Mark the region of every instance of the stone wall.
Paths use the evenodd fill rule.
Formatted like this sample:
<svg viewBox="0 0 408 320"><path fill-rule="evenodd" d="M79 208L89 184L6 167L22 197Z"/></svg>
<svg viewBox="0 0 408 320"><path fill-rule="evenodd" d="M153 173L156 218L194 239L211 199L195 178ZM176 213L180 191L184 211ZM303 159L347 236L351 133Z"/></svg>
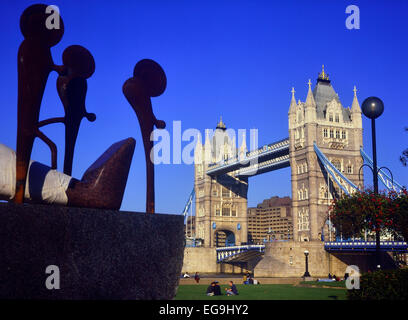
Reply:
<svg viewBox="0 0 408 320"><path fill-rule="evenodd" d="M203 273L217 273L216 252L215 248L199 247L186 247L184 250L184 258L183 262L182 273L187 272L191 275L196 272Z"/></svg>
<svg viewBox="0 0 408 320"><path fill-rule="evenodd" d="M267 244L264 257L256 266L254 270L255 276L260 277L301 277L305 271L305 258L304 251L308 249L309 272L312 277L327 277L329 272L338 276L343 277L346 269L348 265L357 265L362 272L367 271L373 264L374 255L369 253L341 253L331 254L325 251L323 242L318 241L302 242L278 242ZM384 253L383 257L384 261L384 265L391 266L390 257Z"/></svg>
<svg viewBox="0 0 408 320"><path fill-rule="evenodd" d="M184 258L182 270L182 273L187 272L192 276L195 272L204 273L214 273L237 274L241 274L249 270L253 270L255 264L259 262L259 258L253 260L248 262L224 263L217 263L216 258L216 252L215 248L199 247L186 247L184 251Z"/></svg>
<svg viewBox="0 0 408 320"><path fill-rule="evenodd" d="M183 215L153 214L84 208L24 204L20 205L0 203L0 299L109 299L113 300L124 299L172 299L175 295L182 267L184 243ZM58 271L46 272L48 266L58 266L59 288L47 288L46 283L48 278Z"/></svg>

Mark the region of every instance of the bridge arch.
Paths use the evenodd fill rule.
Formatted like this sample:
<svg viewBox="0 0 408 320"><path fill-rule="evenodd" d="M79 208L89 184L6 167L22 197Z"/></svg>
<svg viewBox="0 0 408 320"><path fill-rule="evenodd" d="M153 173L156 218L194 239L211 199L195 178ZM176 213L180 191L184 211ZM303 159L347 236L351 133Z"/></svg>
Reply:
<svg viewBox="0 0 408 320"><path fill-rule="evenodd" d="M233 246L236 245L236 236L234 232L229 228L225 228L221 227L222 228L217 228L214 232L214 238L213 236L214 242L214 246L217 247Z"/></svg>

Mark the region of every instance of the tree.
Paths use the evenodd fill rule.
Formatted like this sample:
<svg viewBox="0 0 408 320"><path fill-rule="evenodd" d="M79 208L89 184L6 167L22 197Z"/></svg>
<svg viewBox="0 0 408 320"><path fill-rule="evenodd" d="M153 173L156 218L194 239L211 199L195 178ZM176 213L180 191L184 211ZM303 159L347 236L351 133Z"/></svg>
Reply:
<svg viewBox="0 0 408 320"><path fill-rule="evenodd" d="M408 148L403 151L401 157L400 155L400 160L404 166L407 166L408 162ZM407 128L406 126L405 131L408 131L408 127Z"/></svg>
<svg viewBox="0 0 408 320"><path fill-rule="evenodd" d="M331 219L336 229L342 233L344 237L362 237L365 231L379 231L384 234L390 233L397 237L401 237L408 241L408 193L405 189L400 193L392 191L387 194L383 193L376 194L371 190L360 192L356 192L350 195L344 195L338 199L334 200L332 205L329 209L331 212Z"/></svg>

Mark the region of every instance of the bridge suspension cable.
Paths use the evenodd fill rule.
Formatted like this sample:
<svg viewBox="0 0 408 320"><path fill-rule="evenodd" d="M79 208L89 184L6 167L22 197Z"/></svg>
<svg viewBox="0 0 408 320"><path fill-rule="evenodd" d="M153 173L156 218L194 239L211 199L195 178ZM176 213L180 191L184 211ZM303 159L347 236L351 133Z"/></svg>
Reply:
<svg viewBox="0 0 408 320"><path fill-rule="evenodd" d="M384 185L389 191L393 190L399 193L402 191L403 187L391 177L384 172L383 168L378 169L378 176ZM366 164L373 170L373 163L372 159L368 156L362 148L360 148L360 152L363 159Z"/></svg>
<svg viewBox="0 0 408 320"><path fill-rule="evenodd" d="M315 142L314 145L314 150L319 160L320 160L324 167L326 171L344 192L348 195L350 194L350 189L354 191L360 191L358 187L345 176L334 166L317 146ZM336 176L336 175L340 177L341 180L345 182L345 184L341 183Z"/></svg>
<svg viewBox="0 0 408 320"><path fill-rule="evenodd" d="M186 204L182 213L185 218L188 214L188 212L192 204L193 200L195 196L195 192L194 188L193 188L190 194Z"/></svg>

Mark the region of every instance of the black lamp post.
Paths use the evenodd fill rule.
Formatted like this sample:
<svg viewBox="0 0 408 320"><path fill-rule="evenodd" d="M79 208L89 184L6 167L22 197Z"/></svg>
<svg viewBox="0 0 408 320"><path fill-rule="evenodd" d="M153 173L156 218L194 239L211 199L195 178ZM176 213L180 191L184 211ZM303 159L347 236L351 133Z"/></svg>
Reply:
<svg viewBox="0 0 408 320"><path fill-rule="evenodd" d="M384 105L381 99L374 97L366 98L362 104L362 111L365 116L371 119L372 136L373 168L373 179L374 193L378 195L378 178L377 161L376 144L376 140L375 119L379 117L383 113L384 109ZM375 223L376 229L376 264L378 269L382 268L381 267L380 254L380 234L377 223Z"/></svg>
<svg viewBox="0 0 408 320"><path fill-rule="evenodd" d="M310 275L308 269L308 259L309 251L307 250L304 251L305 257L305 272L303 276L304 278L309 277L310 277Z"/></svg>

